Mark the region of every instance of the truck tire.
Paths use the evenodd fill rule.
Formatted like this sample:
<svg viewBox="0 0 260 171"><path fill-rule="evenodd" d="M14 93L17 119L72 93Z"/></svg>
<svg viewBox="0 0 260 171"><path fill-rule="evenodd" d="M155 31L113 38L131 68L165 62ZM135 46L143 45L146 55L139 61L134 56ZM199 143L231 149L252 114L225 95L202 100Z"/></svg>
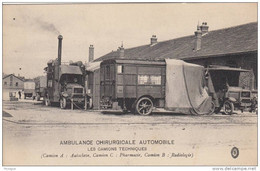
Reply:
<svg viewBox="0 0 260 171"><path fill-rule="evenodd" d="M223 105L223 109L225 114L231 115L233 113L234 109L234 105L231 101L227 100L226 100Z"/></svg>
<svg viewBox="0 0 260 171"><path fill-rule="evenodd" d="M66 98L62 97L60 100L60 107L61 109L65 109L67 105L67 101Z"/></svg>
<svg viewBox="0 0 260 171"><path fill-rule="evenodd" d="M136 111L138 114L146 116L151 114L153 109L153 103L151 99L147 97L144 97L140 98L137 102L135 107Z"/></svg>

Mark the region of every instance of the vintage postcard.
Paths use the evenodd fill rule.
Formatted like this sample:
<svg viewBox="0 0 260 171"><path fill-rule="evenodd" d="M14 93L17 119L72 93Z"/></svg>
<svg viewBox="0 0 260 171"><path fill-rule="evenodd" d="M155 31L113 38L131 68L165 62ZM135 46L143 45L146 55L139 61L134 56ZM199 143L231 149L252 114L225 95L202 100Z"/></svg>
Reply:
<svg viewBox="0 0 260 171"><path fill-rule="evenodd" d="M257 74L258 34L257 3L73 3L21 4L3 3L3 38L2 105L3 166L147 166L245 166L253 171L258 164L258 138L257 134L258 122L257 108L258 96L257 87L258 83Z"/></svg>

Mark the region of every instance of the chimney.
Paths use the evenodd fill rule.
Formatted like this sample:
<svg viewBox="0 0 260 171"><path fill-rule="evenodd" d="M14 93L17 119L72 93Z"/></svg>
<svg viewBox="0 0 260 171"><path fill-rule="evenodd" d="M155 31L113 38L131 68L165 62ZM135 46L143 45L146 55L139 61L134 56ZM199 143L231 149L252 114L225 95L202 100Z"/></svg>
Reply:
<svg viewBox="0 0 260 171"><path fill-rule="evenodd" d="M124 55L124 51L123 42L121 46L121 47L118 48L119 54L119 58L124 58L125 56Z"/></svg>
<svg viewBox="0 0 260 171"><path fill-rule="evenodd" d="M94 49L93 45L90 45L89 50L89 62L92 62L94 59Z"/></svg>
<svg viewBox="0 0 260 171"><path fill-rule="evenodd" d="M156 44L157 42L157 40L156 35L152 35L150 44L151 46Z"/></svg>
<svg viewBox="0 0 260 171"><path fill-rule="evenodd" d="M201 49L201 42L202 36L202 32L199 27L198 29L197 27L197 31L195 31L195 43L194 50L197 51Z"/></svg>
<svg viewBox="0 0 260 171"><path fill-rule="evenodd" d="M63 39L62 35L59 35L58 38L58 65L61 65L61 60L62 46L62 39Z"/></svg>
<svg viewBox="0 0 260 171"><path fill-rule="evenodd" d="M208 33L208 31L209 25L208 27L207 22L203 22L201 26L200 27L201 33L202 31L202 36Z"/></svg>

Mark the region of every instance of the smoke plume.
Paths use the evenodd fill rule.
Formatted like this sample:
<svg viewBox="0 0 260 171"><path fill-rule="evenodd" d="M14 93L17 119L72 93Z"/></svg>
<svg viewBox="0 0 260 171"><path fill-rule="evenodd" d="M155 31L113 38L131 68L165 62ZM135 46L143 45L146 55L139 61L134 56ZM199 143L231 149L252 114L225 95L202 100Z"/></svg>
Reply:
<svg viewBox="0 0 260 171"><path fill-rule="evenodd" d="M58 29L56 28L54 24L44 21L38 18L34 20L36 21L36 22L41 29L47 31L51 32L56 35L60 35L60 33Z"/></svg>

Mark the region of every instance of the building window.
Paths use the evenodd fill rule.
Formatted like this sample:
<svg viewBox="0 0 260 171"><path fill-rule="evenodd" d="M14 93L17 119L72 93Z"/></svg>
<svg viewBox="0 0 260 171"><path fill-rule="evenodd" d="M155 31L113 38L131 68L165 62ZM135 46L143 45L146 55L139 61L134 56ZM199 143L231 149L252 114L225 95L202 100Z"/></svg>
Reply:
<svg viewBox="0 0 260 171"><path fill-rule="evenodd" d="M151 75L138 75L138 84L145 85L161 85L161 76Z"/></svg>
<svg viewBox="0 0 260 171"><path fill-rule="evenodd" d="M51 87L52 87L52 80L48 80L48 85L46 86Z"/></svg>
<svg viewBox="0 0 260 171"><path fill-rule="evenodd" d="M10 76L10 86L14 85L12 84L13 82L13 78L14 77Z"/></svg>
<svg viewBox="0 0 260 171"><path fill-rule="evenodd" d="M7 85L7 82L4 82L4 85Z"/></svg>
<svg viewBox="0 0 260 171"><path fill-rule="evenodd" d="M108 66L110 65L106 66L105 73L105 77L106 75L105 79L110 79L110 66Z"/></svg>
<svg viewBox="0 0 260 171"><path fill-rule="evenodd" d="M156 76L152 75L151 77L150 75L151 84L154 85L161 85L161 76Z"/></svg>
<svg viewBox="0 0 260 171"><path fill-rule="evenodd" d="M117 73L123 73L123 66L122 65L118 65L117 68Z"/></svg>
<svg viewBox="0 0 260 171"><path fill-rule="evenodd" d="M18 86L18 82L16 82L15 86L16 84L16 88Z"/></svg>

